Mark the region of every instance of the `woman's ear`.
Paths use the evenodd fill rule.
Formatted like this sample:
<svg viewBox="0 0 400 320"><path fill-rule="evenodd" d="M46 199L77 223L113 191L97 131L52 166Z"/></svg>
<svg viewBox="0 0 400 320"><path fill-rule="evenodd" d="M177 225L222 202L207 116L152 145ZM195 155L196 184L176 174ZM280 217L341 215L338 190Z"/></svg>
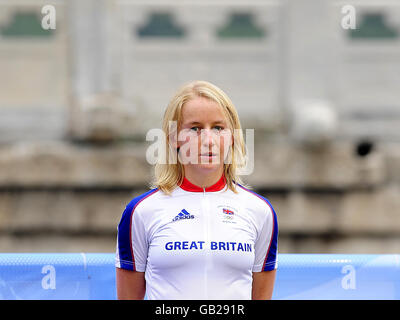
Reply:
<svg viewBox="0 0 400 320"><path fill-rule="evenodd" d="M176 134L169 134L168 137L168 141L170 146L174 149L178 148L178 143Z"/></svg>
<svg viewBox="0 0 400 320"><path fill-rule="evenodd" d="M234 130L229 129L231 130L229 130L230 134L230 137L229 146L232 147L234 146Z"/></svg>
<svg viewBox="0 0 400 320"><path fill-rule="evenodd" d="M168 142L173 149L175 149L179 148L178 143L178 133L176 121L170 121L169 125Z"/></svg>

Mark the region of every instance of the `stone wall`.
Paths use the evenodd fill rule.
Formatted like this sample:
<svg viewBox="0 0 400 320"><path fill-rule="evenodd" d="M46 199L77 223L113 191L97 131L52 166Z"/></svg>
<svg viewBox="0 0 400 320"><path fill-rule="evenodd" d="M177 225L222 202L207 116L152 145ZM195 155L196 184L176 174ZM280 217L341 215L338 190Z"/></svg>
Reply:
<svg viewBox="0 0 400 320"><path fill-rule="evenodd" d="M135 196L145 192L152 176L152 167L146 163L145 152L148 144L137 144L123 143L100 147L91 147L65 143L47 143L23 144L2 147L0 154L1 173L0 178L0 221L1 251L58 251L78 251L109 252L114 250L117 225L126 204ZM400 189L399 153L396 146L382 145L363 157L357 154L355 145L347 143L335 144L321 150L309 151L289 143L264 143L256 138L255 169L252 175L244 176L243 180L271 201L277 211L280 230L280 248L282 252L381 253L393 253L399 250L400 218Z"/></svg>
<svg viewBox="0 0 400 320"><path fill-rule="evenodd" d="M2 0L0 8L0 252L114 252L117 224L127 201L147 190L153 170L146 160L146 131L159 127L164 108L178 86L192 79L206 79L224 88L237 107L244 129L255 129L254 172L244 178L256 191L270 199L278 214L280 234L280 252L365 253L394 253L400 250L400 130L400 92L398 88L400 69L400 10L394 1L367 0L353 4L357 12L357 29L344 29L341 24L345 2L332 0L246 1L217 1L192 0L184 3L164 0L52 0L57 12L57 29L45 32L40 28L41 8L48 2L39 0Z"/></svg>

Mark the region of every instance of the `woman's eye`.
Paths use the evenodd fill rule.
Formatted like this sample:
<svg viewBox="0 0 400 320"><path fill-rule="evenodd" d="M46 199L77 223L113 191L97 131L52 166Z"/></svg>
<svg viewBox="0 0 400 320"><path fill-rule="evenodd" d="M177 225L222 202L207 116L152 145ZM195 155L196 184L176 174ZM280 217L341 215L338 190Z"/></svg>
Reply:
<svg viewBox="0 0 400 320"><path fill-rule="evenodd" d="M192 132L200 133L201 132L201 128L199 127L191 127L190 130ZM213 129L215 131L219 132L221 131L225 129L221 126L214 126Z"/></svg>

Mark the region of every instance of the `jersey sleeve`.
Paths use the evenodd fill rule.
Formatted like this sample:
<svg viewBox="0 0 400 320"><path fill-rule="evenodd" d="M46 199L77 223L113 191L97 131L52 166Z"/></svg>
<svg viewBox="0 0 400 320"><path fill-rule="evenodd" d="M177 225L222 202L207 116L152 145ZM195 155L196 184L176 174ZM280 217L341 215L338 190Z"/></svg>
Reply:
<svg viewBox="0 0 400 320"><path fill-rule="evenodd" d="M273 270L277 268L278 237L278 227L277 216L272 206L268 200L264 199L268 205L267 210L266 218L258 234L255 245L255 260L252 271L255 272L269 271Z"/></svg>
<svg viewBox="0 0 400 320"><path fill-rule="evenodd" d="M115 262L115 266L119 268L135 271L144 272L146 268L147 255L148 251L148 243L144 224L138 211L137 206L139 202L138 199L133 199L126 207L122 215L118 228L117 242Z"/></svg>

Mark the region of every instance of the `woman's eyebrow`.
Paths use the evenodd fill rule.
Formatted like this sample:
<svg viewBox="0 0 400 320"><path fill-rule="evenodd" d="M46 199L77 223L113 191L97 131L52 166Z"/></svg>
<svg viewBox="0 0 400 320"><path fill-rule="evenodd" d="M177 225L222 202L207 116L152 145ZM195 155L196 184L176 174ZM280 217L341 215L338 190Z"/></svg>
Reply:
<svg viewBox="0 0 400 320"><path fill-rule="evenodd" d="M191 121L193 122L186 123L186 125L197 125L202 123L195 121Z"/></svg>
<svg viewBox="0 0 400 320"><path fill-rule="evenodd" d="M203 124L197 121L193 121L185 124L186 125L200 125ZM224 124L226 123L225 120L219 120L212 122L212 124Z"/></svg>
<svg viewBox="0 0 400 320"><path fill-rule="evenodd" d="M212 123L214 124L224 124L227 122L224 120L218 120L214 122Z"/></svg>

